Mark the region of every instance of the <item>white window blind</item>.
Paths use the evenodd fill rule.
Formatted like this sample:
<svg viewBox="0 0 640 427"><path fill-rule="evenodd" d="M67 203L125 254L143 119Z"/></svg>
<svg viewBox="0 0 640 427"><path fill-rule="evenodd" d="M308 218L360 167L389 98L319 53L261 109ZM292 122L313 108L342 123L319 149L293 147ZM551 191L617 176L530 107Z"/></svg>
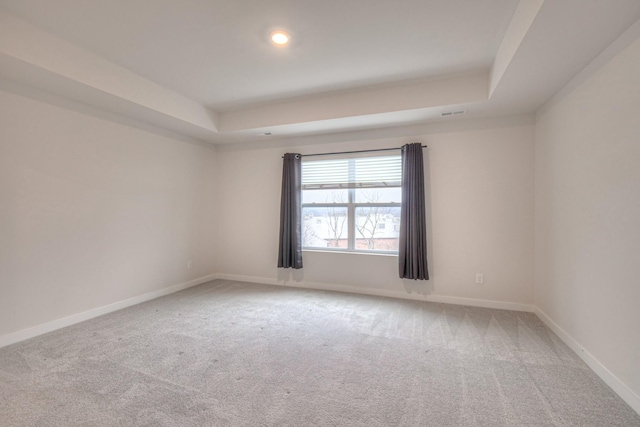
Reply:
<svg viewBox="0 0 640 427"><path fill-rule="evenodd" d="M402 170L401 155L374 157L302 161L302 190L341 188L376 188L397 187L401 186Z"/></svg>

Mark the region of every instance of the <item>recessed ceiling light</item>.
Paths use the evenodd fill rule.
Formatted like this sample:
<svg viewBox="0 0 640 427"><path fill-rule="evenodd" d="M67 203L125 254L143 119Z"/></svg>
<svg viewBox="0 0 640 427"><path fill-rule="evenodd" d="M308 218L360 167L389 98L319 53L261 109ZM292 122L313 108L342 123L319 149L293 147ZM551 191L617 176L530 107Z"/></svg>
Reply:
<svg viewBox="0 0 640 427"><path fill-rule="evenodd" d="M270 37L271 41L275 44L279 46L284 46L288 44L289 42L290 37L288 33L284 31L280 30L276 30L276 31L271 32Z"/></svg>

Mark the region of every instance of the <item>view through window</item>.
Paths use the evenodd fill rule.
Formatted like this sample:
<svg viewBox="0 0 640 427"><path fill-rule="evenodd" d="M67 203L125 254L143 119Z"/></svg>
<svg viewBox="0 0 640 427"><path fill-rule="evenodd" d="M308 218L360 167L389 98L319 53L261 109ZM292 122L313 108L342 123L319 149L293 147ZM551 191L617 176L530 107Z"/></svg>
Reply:
<svg viewBox="0 0 640 427"><path fill-rule="evenodd" d="M365 251L397 253L400 222L401 190L401 156L371 157L302 161L302 180L303 248L345 251Z"/></svg>

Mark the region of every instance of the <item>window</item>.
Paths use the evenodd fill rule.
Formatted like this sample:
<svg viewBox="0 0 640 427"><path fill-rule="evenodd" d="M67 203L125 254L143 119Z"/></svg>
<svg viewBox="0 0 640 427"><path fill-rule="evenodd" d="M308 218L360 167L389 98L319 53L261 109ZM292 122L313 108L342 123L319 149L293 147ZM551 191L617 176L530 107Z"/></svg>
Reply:
<svg viewBox="0 0 640 427"><path fill-rule="evenodd" d="M398 253L398 243L401 200L401 156L386 156L302 161L302 182L303 248L343 251Z"/></svg>

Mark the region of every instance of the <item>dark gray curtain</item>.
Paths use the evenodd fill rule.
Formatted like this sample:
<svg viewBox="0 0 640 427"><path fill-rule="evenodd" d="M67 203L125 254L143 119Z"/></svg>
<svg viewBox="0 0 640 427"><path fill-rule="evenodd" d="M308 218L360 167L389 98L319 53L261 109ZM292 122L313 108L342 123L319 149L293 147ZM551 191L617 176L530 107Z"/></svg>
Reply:
<svg viewBox="0 0 640 427"><path fill-rule="evenodd" d="M427 260L424 177L423 155L421 143L414 143L403 146L402 151L402 200L399 245L399 277L408 279L425 280L429 279Z"/></svg>
<svg viewBox="0 0 640 427"><path fill-rule="evenodd" d="M288 153L284 155L281 198L279 251L278 262L278 268L292 268L299 269L303 267L302 259L301 212L301 156L297 154Z"/></svg>

